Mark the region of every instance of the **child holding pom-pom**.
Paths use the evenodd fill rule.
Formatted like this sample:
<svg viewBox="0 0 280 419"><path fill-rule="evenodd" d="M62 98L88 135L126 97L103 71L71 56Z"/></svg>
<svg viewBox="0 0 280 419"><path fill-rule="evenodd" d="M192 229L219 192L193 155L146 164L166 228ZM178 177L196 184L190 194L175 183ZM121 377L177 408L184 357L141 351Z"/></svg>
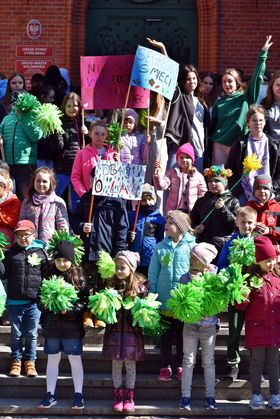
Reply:
<svg viewBox="0 0 280 419"><path fill-rule="evenodd" d="M196 360L196 355L198 347L198 343L200 343L202 358L202 363L204 370L204 376L206 391L206 407L212 409L216 409L215 394L215 370L214 355L216 336L216 330L219 318L215 315L210 317L204 318L198 322L193 324L184 323L183 336L183 350L184 354L182 366L182 380L181 387L182 395L179 407L181 409L191 410L190 401L193 370ZM217 249L212 244L201 242L193 247L191 252L189 273L181 278L181 281L185 283L189 282L200 273L217 271L217 268L211 263L217 255Z"/></svg>
<svg viewBox="0 0 280 419"><path fill-rule="evenodd" d="M122 306L117 312L117 323L113 324L107 324L104 337L103 346L103 354L105 358L112 360L112 370L114 390L114 400L113 409L118 412L125 412L129 413L134 411L134 390L136 375L136 361L144 361L144 341L142 331L139 326L133 326L133 321L131 312ZM147 295L146 280L141 274L135 273L139 259L139 254L129 251L121 251L116 254L115 260L116 268L114 277L112 279L112 287L124 298L130 297L133 301L137 296L144 297ZM124 363L126 370L126 390L124 391L122 387L122 371Z"/></svg>
<svg viewBox="0 0 280 419"><path fill-rule="evenodd" d="M53 259L44 274L44 278L51 277L59 282L62 277L67 284L69 290L69 283L73 286L70 299L70 294L64 295L64 302L62 301L63 297L63 288L57 289L57 293L60 297L60 302L56 301L51 301L51 296L54 292L52 285L52 291L47 289L47 281L43 281L40 294L40 303L39 307L42 312L42 317L41 322L45 339L44 352L48 355L48 359L46 375L47 387L47 393L38 406L40 408L49 408L57 403L55 395L55 391L58 375L58 370L62 351L67 355L70 363L75 392L72 408L81 409L84 407L84 403L82 394L83 384L82 345L82 338L84 337L83 316L87 303L87 291L83 279L82 270L77 266L81 259L77 252L77 246L75 246L75 238L71 241L65 240L58 241L60 236L56 235L56 240L52 239L50 253Z"/></svg>
<svg viewBox="0 0 280 419"><path fill-rule="evenodd" d="M246 347L250 350L251 360L251 378L252 394L249 405L252 410L260 410L265 409L265 403L261 393L261 379L264 366L266 366L269 382L270 398L268 404L273 410L280 410L279 377L279 356L280 336L279 332L280 316L280 307L279 303L280 297L280 271L277 265L277 255L274 247L270 239L264 236L255 237L255 254L256 262L248 268L251 278L257 277L262 281L262 285L257 288L253 288L247 297L247 300L240 304L236 304L235 307L240 310L245 310L245 333Z"/></svg>

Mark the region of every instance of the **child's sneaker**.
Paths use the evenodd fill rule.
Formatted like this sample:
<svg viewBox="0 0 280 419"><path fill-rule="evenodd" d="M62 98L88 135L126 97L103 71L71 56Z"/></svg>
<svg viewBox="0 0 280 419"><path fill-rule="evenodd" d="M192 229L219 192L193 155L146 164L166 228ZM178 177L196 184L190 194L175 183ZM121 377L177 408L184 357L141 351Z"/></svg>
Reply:
<svg viewBox="0 0 280 419"><path fill-rule="evenodd" d="M177 375L176 375L178 380L180 380L181 382L182 376L182 367L178 367L177 370Z"/></svg>
<svg viewBox="0 0 280 419"><path fill-rule="evenodd" d="M278 394L274 394L276 395L271 395L271 397L268 403L268 406L274 410L280 410L280 395Z"/></svg>
<svg viewBox="0 0 280 419"><path fill-rule="evenodd" d="M206 408L209 409L217 409L216 401L215 401L214 397L209 396L209 397L206 398Z"/></svg>
<svg viewBox="0 0 280 419"><path fill-rule="evenodd" d="M114 389L114 397L113 410L117 412L122 412L123 410L123 398L124 394L123 393L123 389L121 388L118 388Z"/></svg>
<svg viewBox="0 0 280 419"><path fill-rule="evenodd" d="M158 378L159 381L167 381L171 380L172 372L171 367L166 367L168 368L161 368L160 371Z"/></svg>
<svg viewBox="0 0 280 419"><path fill-rule="evenodd" d="M261 410L265 409L265 404L263 398L259 393L259 395L255 394L254 393L251 397L249 404L249 407L253 410Z"/></svg>
<svg viewBox="0 0 280 419"><path fill-rule="evenodd" d="M84 402L83 397L81 393L75 393L73 402L72 407L74 409L83 409L84 407Z"/></svg>
<svg viewBox="0 0 280 419"><path fill-rule="evenodd" d="M190 397L182 397L179 404L179 409L191 410L190 401L191 400Z"/></svg>
<svg viewBox="0 0 280 419"><path fill-rule="evenodd" d="M126 389L125 397L124 398L123 411L129 413L131 413L135 411L134 396L134 390L132 389Z"/></svg>
<svg viewBox="0 0 280 419"><path fill-rule="evenodd" d="M40 403L39 402L38 408L49 408L57 404L57 401L54 395L49 392L47 392L45 396Z"/></svg>

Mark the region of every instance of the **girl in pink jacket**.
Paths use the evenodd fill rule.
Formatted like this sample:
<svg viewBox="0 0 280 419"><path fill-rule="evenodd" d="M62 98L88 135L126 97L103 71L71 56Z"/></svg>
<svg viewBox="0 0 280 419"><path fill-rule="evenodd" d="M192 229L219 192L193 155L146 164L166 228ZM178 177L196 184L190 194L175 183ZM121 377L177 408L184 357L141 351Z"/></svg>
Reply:
<svg viewBox="0 0 280 419"><path fill-rule="evenodd" d="M108 160L118 160L118 154L109 145L105 144L108 135L108 131L106 123L100 120L97 120L92 123L90 127L89 133L91 140L91 144L89 144L85 147L77 152L74 162L71 175L71 181L75 191L80 198L86 191L87 193L90 189L91 171L97 164L98 157Z"/></svg>
<svg viewBox="0 0 280 419"><path fill-rule="evenodd" d="M171 210L179 209L183 209L190 213L197 199L203 196L207 190L207 186L203 176L193 165L195 159L193 146L189 143L186 143L179 147L176 153L176 159L178 166L167 171L164 176L158 173L154 174L154 185L156 190L169 190L169 192L166 204L165 213ZM155 162L155 168L158 169L160 168L159 162Z"/></svg>

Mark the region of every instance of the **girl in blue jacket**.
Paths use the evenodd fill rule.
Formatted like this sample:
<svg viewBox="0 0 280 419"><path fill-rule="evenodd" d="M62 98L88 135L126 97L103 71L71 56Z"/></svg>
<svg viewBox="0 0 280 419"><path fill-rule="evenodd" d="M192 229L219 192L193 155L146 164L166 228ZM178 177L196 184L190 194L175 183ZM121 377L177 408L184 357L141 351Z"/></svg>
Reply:
<svg viewBox="0 0 280 419"><path fill-rule="evenodd" d="M179 282L182 275L189 271L190 257L191 250L195 244L195 239L189 232L191 228L189 216L180 210L176 210L168 212L165 230L166 236L164 240L157 244L154 251L149 268L148 275L151 292L158 293L158 298L161 302L162 313L170 325L169 329L161 336L160 350L161 354L161 367L158 379L162 381L167 381L171 379L172 374L172 365L176 372L179 379L181 378L182 367L183 349L182 335L183 329L183 323L173 317L171 312L167 310L166 302L171 297L170 292ZM173 335L175 335L176 343L176 361L172 364L172 349Z"/></svg>

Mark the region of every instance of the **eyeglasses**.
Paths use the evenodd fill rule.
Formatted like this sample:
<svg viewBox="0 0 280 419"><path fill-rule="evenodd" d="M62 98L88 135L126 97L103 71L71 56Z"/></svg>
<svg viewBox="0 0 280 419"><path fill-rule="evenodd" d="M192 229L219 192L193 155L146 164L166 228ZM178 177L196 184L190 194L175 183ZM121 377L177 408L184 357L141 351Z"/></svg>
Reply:
<svg viewBox="0 0 280 419"><path fill-rule="evenodd" d="M26 239L30 237L30 236L34 234L33 232L24 233L20 233L16 232L15 235L18 239Z"/></svg>

